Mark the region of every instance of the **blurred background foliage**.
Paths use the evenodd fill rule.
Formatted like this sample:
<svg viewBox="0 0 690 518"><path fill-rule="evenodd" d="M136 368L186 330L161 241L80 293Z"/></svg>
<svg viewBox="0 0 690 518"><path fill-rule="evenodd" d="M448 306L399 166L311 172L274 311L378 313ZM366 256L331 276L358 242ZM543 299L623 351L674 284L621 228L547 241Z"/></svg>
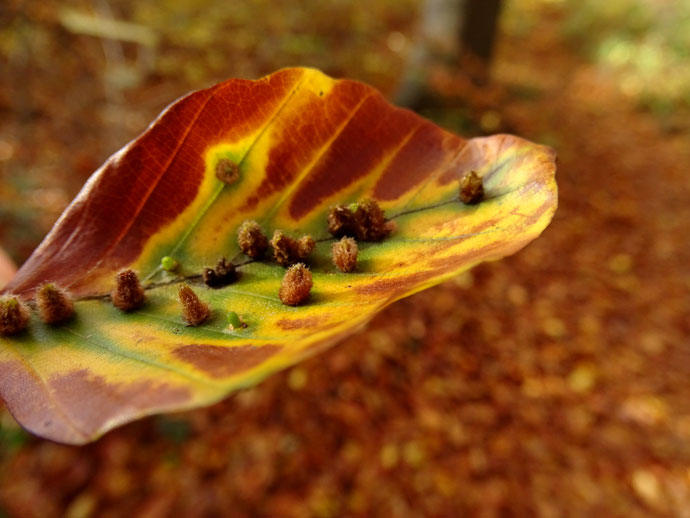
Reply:
<svg viewBox="0 0 690 518"><path fill-rule="evenodd" d="M690 177L690 0L504 0L489 79L473 73L476 63L459 55L430 60L423 68L424 89L413 107L443 126L467 136L509 131L555 147L559 154L560 209L543 237L513 258L474 269L460 278L391 306L364 331L330 351L210 409L148 419L128 426L83 449L60 446L25 435L6 411L0 409L0 516L214 516L231 504L235 516L393 516L684 517L690 508L690 366L687 347L690 330ZM231 77L255 78L284 66L305 65L368 82L395 100L417 47L424 44L420 27L430 0L236 1L206 0L3 0L0 4L0 244L18 264L25 260L92 172L178 96Z"/></svg>
<svg viewBox="0 0 690 518"><path fill-rule="evenodd" d="M641 108L648 109L672 127L680 126L686 130L690 116L690 2L683 0L616 0L605 2L594 0L527 0L523 2L507 2L503 29L526 36L535 26L538 18L546 12L559 13L564 17L560 30L571 46L584 58L595 64L616 82L622 94L638 103Z"/></svg>

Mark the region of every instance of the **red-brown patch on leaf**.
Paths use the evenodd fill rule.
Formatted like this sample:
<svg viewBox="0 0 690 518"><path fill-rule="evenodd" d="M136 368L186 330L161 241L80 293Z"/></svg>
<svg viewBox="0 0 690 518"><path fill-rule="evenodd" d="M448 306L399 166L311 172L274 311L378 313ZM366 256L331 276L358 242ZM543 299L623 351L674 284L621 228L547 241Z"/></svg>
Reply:
<svg viewBox="0 0 690 518"><path fill-rule="evenodd" d="M514 240L507 242L496 242L483 246L481 250L466 252L451 256L432 259L429 263L431 267L435 268L439 271L443 272L452 270L456 268L458 264L464 264L471 265L477 262L498 257L511 254L523 248L532 239L523 239L519 240Z"/></svg>
<svg viewBox="0 0 690 518"><path fill-rule="evenodd" d="M340 126L344 124L366 95L369 89L364 84L353 82L337 82L328 94L322 97L317 95L305 101L293 118L283 123L280 135L273 139L275 143L269 152L264 178L254 194L249 197L241 210L246 211L253 209L261 199L268 197L284 188L308 167L317 154L337 132Z"/></svg>
<svg viewBox="0 0 690 518"><path fill-rule="evenodd" d="M4 382L0 386L0 399L5 401L11 413L22 426L31 432L43 437L70 444L79 444L88 440L87 434L76 426L60 407L56 404L48 389L41 379L31 371L21 361L0 362L0 376Z"/></svg>
<svg viewBox="0 0 690 518"><path fill-rule="evenodd" d="M314 328L320 325L325 319L320 316L314 316L301 319L288 319L284 318L277 321L276 324L278 327L284 330L307 329Z"/></svg>
<svg viewBox="0 0 690 518"><path fill-rule="evenodd" d="M250 345L228 346L227 347L203 344L197 345L181 345L175 348L173 353L176 357L215 378L222 378L246 371L260 364L281 350L283 346L270 344L264 345L258 347Z"/></svg>
<svg viewBox="0 0 690 518"><path fill-rule="evenodd" d="M465 142L463 139L446 133L435 125L427 122L418 128L416 132L402 148L380 177L373 191L373 196L381 201L395 200L421 183L428 178L429 174L455 155Z"/></svg>
<svg viewBox="0 0 690 518"><path fill-rule="evenodd" d="M310 174L300 185L292 197L289 207L289 214L293 219L298 220L304 217L325 200L359 180L365 177L412 132L422 123L423 119L408 110L392 108L378 92L366 99L356 113L321 158Z"/></svg>
<svg viewBox="0 0 690 518"><path fill-rule="evenodd" d="M48 384L57 406L63 409L69 420L84 436L89 437L102 431L107 422L115 423L120 416L130 417L139 410L148 414L157 411L178 407L190 399L191 393L189 388L145 379L130 383L113 383L101 376L95 375L87 369L80 369L61 374L52 375Z"/></svg>
<svg viewBox="0 0 690 518"><path fill-rule="evenodd" d="M363 295L367 295L396 294L438 275L437 271L424 271L399 277L379 279L367 284L354 286L353 288L356 293Z"/></svg>

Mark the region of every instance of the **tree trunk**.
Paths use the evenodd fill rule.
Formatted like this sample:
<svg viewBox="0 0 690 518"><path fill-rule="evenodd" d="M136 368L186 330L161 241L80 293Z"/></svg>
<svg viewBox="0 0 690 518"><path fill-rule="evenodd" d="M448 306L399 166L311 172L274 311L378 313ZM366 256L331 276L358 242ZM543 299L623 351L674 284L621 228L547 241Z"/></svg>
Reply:
<svg viewBox="0 0 690 518"><path fill-rule="evenodd" d="M485 82L488 77L488 68L492 54L501 0L425 0L419 26L400 86L395 97L397 103L405 106L418 107L428 92L428 76L435 67L456 67L463 61L469 64L467 72L477 82Z"/></svg>

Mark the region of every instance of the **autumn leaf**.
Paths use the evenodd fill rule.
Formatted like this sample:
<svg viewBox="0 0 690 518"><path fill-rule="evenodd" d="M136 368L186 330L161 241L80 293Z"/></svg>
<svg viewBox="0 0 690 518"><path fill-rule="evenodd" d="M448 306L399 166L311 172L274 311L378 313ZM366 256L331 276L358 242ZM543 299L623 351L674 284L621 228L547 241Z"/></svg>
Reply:
<svg viewBox="0 0 690 518"><path fill-rule="evenodd" d="M108 430L142 416L210 404L333 344L368 321L380 309L398 299L450 278L478 263L514 253L539 235L549 222L558 204L553 151L509 134L465 140L447 132L411 112L391 106L375 89L354 81L332 79L313 69L284 69L257 81L231 80L191 94L171 105L142 135L110 158L92 177L36 251L3 290L35 306L36 290L47 281L69 290L75 299L73 318L58 324L45 324L34 309L25 331L0 338L0 394L20 424L37 435L77 445L93 440ZM311 234L316 246L306 260L313 285L307 299L291 307L278 298L285 270L268 252L254 260L240 251L237 231L245 220L255 220L270 239L277 229L292 239ZM361 204L366 199L376 200L385 212L391 235L379 242L358 241L355 271L343 274L331 261L334 239L328 232L327 219L331 206ZM126 267L137 272L147 295L143 305L124 312L111 301L116 274ZM459 180L472 170L483 180L484 196L478 205L459 202ZM178 295L191 296L180 287L189 286L202 306L195 326L185 325ZM215 288L204 284L204 268L212 269L211 278L228 272L214 269L222 256L228 260L217 268L236 268L236 281Z"/></svg>

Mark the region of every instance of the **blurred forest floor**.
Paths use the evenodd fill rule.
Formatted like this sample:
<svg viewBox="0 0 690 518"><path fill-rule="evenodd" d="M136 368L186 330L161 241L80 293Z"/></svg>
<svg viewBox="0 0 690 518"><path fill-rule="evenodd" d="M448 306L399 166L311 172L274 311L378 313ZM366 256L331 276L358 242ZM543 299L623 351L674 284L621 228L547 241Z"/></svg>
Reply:
<svg viewBox="0 0 690 518"><path fill-rule="evenodd" d="M514 257L478 267L452 281L393 304L362 331L334 348L208 409L146 419L126 426L83 448L67 447L30 437L20 430L5 410L0 415L0 517L338 517L343 516L394 517L681 517L690 516L690 154L688 53L672 38L686 34L678 19L690 25L690 7L679 1L681 18L662 16L672 3L619 0L598 8L596 1L510 1L501 27L491 87L475 88L458 69L430 70L436 101L423 111L443 125L470 134L508 131L554 146L559 154L560 208L543 236ZM288 64L312 64L334 74L361 78L392 94L412 38L418 2L371 1L364 9L337 2L343 12L321 12L315 2L289 14L277 9L231 13L209 1L181 3L188 11L151 13L148 1L127 12L136 41L121 45L76 33L74 16L37 1L24 10L8 0L0 35L4 73L0 79L0 244L18 261L24 260L90 173L113 151L145 127L163 105L184 92L230 76L256 76ZM187 26L202 9L211 9L211 31ZM659 6L651 20L642 5Z"/></svg>

